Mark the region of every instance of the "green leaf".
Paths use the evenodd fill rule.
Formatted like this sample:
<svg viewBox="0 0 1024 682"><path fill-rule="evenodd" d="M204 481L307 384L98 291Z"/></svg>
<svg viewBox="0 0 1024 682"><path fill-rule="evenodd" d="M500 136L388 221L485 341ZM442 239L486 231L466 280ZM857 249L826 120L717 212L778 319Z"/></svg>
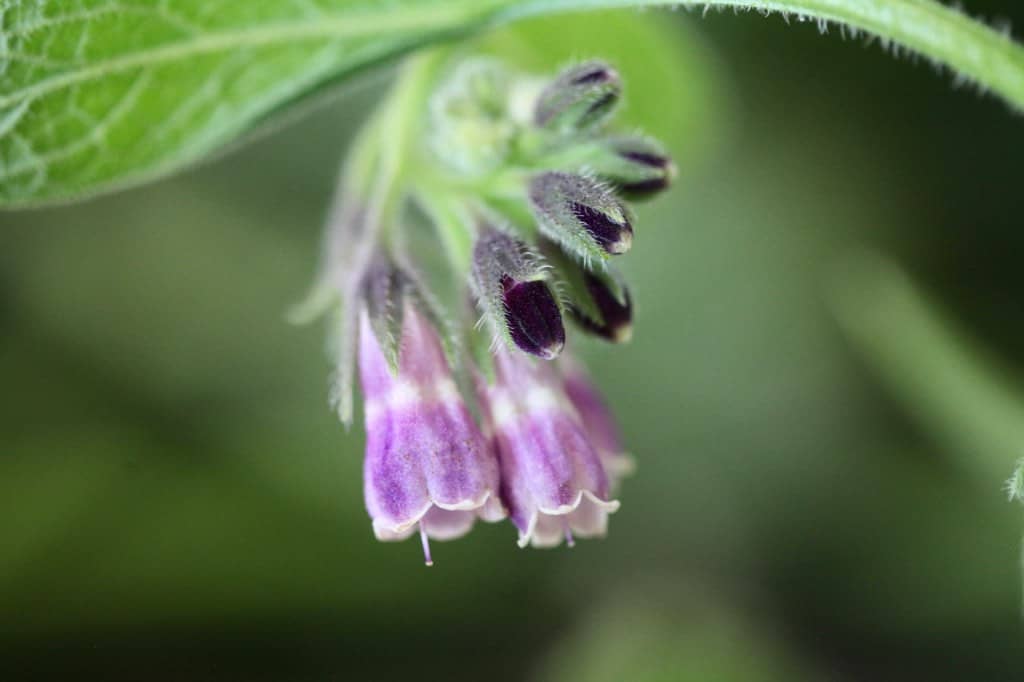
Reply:
<svg viewBox="0 0 1024 682"><path fill-rule="evenodd" d="M180 0L170 3L151 0L0 0L0 206L19 206L59 201L139 183L199 160L302 96L356 71L420 47L514 19L571 10L669 5L747 8L844 23L917 51L1024 109L1024 50L1005 36L931 0L709 0L705 2L654 0L421 0L362 2L347 0L236 1ZM607 44L593 44L594 53L603 51Z"/></svg>
<svg viewBox="0 0 1024 682"><path fill-rule="evenodd" d="M479 24L500 4L494 0L422 0L402 3L325 0L214 3L207 0L179 0L173 3L103 0L21 2L0 1L0 203L11 205L40 203L135 184L200 159L323 82Z"/></svg>

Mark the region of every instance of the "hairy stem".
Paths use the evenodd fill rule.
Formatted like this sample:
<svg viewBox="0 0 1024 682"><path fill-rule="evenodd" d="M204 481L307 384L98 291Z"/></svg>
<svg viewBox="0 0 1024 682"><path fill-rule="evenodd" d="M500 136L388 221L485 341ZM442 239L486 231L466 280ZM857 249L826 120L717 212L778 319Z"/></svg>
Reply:
<svg viewBox="0 0 1024 682"><path fill-rule="evenodd" d="M506 9L502 18L509 19L546 14L556 11L653 6L675 6L705 8L722 8L779 13L790 19L814 20L839 24L880 37L885 45L902 46L951 69L960 77L1000 96L1018 110L1024 110L1024 48L1008 36L972 19L960 11L930 0L692 0L531 0Z"/></svg>

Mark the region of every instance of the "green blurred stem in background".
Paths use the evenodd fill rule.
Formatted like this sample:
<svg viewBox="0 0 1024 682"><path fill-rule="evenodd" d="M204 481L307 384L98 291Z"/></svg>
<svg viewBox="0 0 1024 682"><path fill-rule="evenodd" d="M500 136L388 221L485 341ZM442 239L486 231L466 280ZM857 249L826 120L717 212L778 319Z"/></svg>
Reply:
<svg viewBox="0 0 1024 682"><path fill-rule="evenodd" d="M956 457L957 465L989 487L1004 481L1013 468L1013 462L1024 453L1024 404L1019 387L1007 385L994 363L983 360L984 354L946 322L904 272L878 254L860 254L841 267L832 289L834 309L843 329L914 416ZM1006 484L1013 497L1014 480Z"/></svg>

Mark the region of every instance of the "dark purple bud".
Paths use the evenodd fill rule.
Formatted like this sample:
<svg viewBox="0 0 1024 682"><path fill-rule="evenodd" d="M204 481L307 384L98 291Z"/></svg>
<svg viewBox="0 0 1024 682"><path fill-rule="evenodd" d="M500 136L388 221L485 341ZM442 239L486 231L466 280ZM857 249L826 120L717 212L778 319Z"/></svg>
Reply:
<svg viewBox="0 0 1024 682"><path fill-rule="evenodd" d="M616 343L628 342L632 336L632 300L626 287L618 286L619 292L614 291L610 283L603 278L587 271L583 276L584 284L593 304L600 316L600 321L586 314L579 306L573 305L569 309L573 317L582 328L597 336Z"/></svg>
<svg viewBox="0 0 1024 682"><path fill-rule="evenodd" d="M625 253L631 248L633 233L627 208L607 187L590 177L557 172L547 172L534 177L531 181L529 189L531 208L542 232L584 262L594 259L604 260L607 256Z"/></svg>
<svg viewBox="0 0 1024 682"><path fill-rule="evenodd" d="M515 345L525 352L546 359L557 357L565 344L565 331L559 307L548 285L543 280L517 281L506 275L501 278L502 298L508 332Z"/></svg>
<svg viewBox="0 0 1024 682"><path fill-rule="evenodd" d="M532 251L526 244L504 231L490 226L483 226L474 246L472 285L481 309L491 326L522 351L546 359L552 359L560 353L565 341L565 334L560 307L546 280L546 267L540 255Z"/></svg>
<svg viewBox="0 0 1024 682"><path fill-rule="evenodd" d="M612 218L607 214L591 206L576 202L570 202L570 210L577 220L581 222L589 234L608 254L617 255L627 252L631 247L633 233L631 225L625 220L620 221Z"/></svg>
<svg viewBox="0 0 1024 682"><path fill-rule="evenodd" d="M675 167L668 155L660 145L654 141L643 137L617 137L602 141L593 157L588 160L588 165L596 174L612 183L620 193L631 199L641 199L646 198L668 187L675 175Z"/></svg>
<svg viewBox="0 0 1024 682"><path fill-rule="evenodd" d="M537 126L551 130L562 132L585 130L595 126L604 120L611 113L618 101L621 93L621 81L616 71L603 62L589 61L566 69L542 91L537 100L534 112L534 121Z"/></svg>

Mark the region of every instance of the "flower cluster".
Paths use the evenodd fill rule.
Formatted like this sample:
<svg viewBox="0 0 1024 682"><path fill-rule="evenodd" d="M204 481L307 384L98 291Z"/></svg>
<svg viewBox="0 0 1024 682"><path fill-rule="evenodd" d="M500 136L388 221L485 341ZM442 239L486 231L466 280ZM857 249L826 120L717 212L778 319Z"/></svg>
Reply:
<svg viewBox="0 0 1024 682"><path fill-rule="evenodd" d="M610 495L631 464L612 416L582 365L566 353L566 321L601 339L620 343L631 338L632 301L623 280L608 262L631 249L635 221L628 202L667 188L675 170L665 151L649 137L608 133L608 123L621 97L621 81L615 69L598 60L573 65L549 80L518 74L493 61L470 60L453 69L431 95L416 99L423 80L402 83L369 125L353 151L329 226L323 274L314 300L335 311L336 401L343 420L351 421L351 385L359 375L367 436L364 478L366 505L378 540L400 540L418 532L430 565L429 539L446 540L466 534L475 522L511 518L522 546L547 547L605 534L609 515L620 506Z"/></svg>

